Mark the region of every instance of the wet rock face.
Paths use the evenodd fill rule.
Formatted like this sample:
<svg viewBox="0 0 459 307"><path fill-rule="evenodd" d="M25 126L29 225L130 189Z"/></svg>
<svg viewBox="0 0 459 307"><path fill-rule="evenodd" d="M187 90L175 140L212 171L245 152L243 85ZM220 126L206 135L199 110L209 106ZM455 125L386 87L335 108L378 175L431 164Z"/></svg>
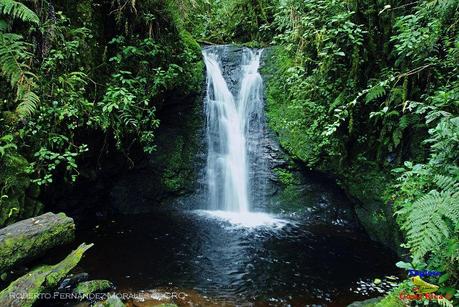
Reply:
<svg viewBox="0 0 459 307"><path fill-rule="evenodd" d="M143 307L156 306L172 307L187 306L206 306L210 307L227 306L237 306L232 302L228 302L214 299L203 295L194 290L177 288L157 288L136 293L132 293L132 298L128 301L128 305Z"/></svg>
<svg viewBox="0 0 459 307"><path fill-rule="evenodd" d="M156 151L135 165L132 169L114 178L112 186L109 190L108 200L109 204L109 210L117 214L132 214L149 212L159 205L169 203L179 197L192 193L199 184L197 178L205 159L203 145L203 109L201 96L181 98L171 97L158 115L160 119L160 126L155 136Z"/></svg>
<svg viewBox="0 0 459 307"><path fill-rule="evenodd" d="M117 295L113 294L114 295L110 295L105 301L101 302L98 302L92 306L97 307L123 307L128 306L123 303L123 302Z"/></svg>
<svg viewBox="0 0 459 307"><path fill-rule="evenodd" d="M241 66L241 62L242 58L243 48L231 45L225 45L216 47L212 46L207 48L212 48L213 52L216 52L221 65L223 76L227 83L229 89L234 96L236 96L240 87Z"/></svg>

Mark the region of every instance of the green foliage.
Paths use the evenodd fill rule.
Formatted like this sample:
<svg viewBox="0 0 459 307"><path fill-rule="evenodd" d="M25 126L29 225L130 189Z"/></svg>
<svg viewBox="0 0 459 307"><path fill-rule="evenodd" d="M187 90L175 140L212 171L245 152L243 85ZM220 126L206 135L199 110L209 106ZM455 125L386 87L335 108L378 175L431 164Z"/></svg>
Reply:
<svg viewBox="0 0 459 307"><path fill-rule="evenodd" d="M176 0L176 2L184 22L186 29L192 33L195 37L205 41L217 43L227 43L231 42L240 43L246 43L255 42L258 44L267 44L271 40L272 34L269 29L269 25L272 21L275 7L277 0L189 0L182 1Z"/></svg>
<svg viewBox="0 0 459 307"><path fill-rule="evenodd" d="M34 3L35 13L19 2L9 1L0 1L1 14L6 16L0 23L0 62L1 76L0 85L2 89L0 109L0 157L2 164L0 175L0 187L1 191L0 224L5 222L4 216L11 217L8 222L22 216L31 192L34 198L38 196L33 187L40 186L45 190L57 185L74 183L80 174L95 170L108 148L116 148L132 163L130 153L140 147L148 154L155 150L154 136L159 123L157 111L167 107L167 102L173 94L178 99L199 92L202 79L202 64L199 44L184 30L174 1L149 1L122 3L114 0L111 10L101 15L100 10L108 9L103 5L71 2L55 3L51 7L48 2ZM100 30L107 24L115 26L106 33ZM100 145L96 140L104 140ZM9 163L18 160L22 163Z"/></svg>
<svg viewBox="0 0 459 307"><path fill-rule="evenodd" d="M405 305L402 300L400 300L399 296L401 291L402 291L407 287L403 284L397 287L390 292L389 294L384 297L384 299L377 303L374 307L401 307L405 306Z"/></svg>
<svg viewBox="0 0 459 307"><path fill-rule="evenodd" d="M456 225L459 220L459 208L458 204L459 196L459 183L456 179L449 177L436 175L436 183L439 190L432 190L424 196L418 199L410 206L404 207L396 213L406 216L402 224L402 229L406 230L408 243L415 259L420 259L430 252L435 251L442 243L450 238L455 236Z"/></svg>
<svg viewBox="0 0 459 307"><path fill-rule="evenodd" d="M16 110L20 116L30 116L35 110L39 102L39 97L33 92L35 85L34 79L35 75L30 71L31 67L26 63L31 62L32 54L29 50L31 49L31 44L24 42L22 35L11 33L0 33L0 63L1 75L8 80L12 88L16 88L16 94L14 98L18 103Z"/></svg>
<svg viewBox="0 0 459 307"><path fill-rule="evenodd" d="M0 70L1 74L0 135L0 224L20 216L32 186L41 185L44 189L60 180L74 182L85 167L93 168L111 145L128 158L133 148L140 147L147 153L155 151L155 136L162 112L178 99L200 91L203 64L200 58L200 47L193 38L220 43L234 42L255 45L276 45L266 51L267 107L269 124L278 135L282 146L294 157L309 167L338 174L343 186L373 211L361 220L367 229L378 228L376 238L390 240L397 236L387 234L387 227L394 228L393 213L404 235L413 266L438 270L445 273L438 282L445 292L457 287L459 260L458 250L459 128L459 4L457 0L401 1L318 0L314 1L274 0L174 0L112 1L109 13L105 2L55 3L52 11L47 2L34 2L35 12L19 1L0 0ZM161 181L170 191L178 191L188 178L179 165L190 153L178 152L187 142L175 140L170 166L165 168ZM294 176L287 171L277 170L278 179L286 186L294 186ZM88 135L101 137L105 144L94 145ZM394 302L394 296L385 299L387 304ZM394 205L388 207L381 199Z"/></svg>
<svg viewBox="0 0 459 307"><path fill-rule="evenodd" d="M4 25L0 31L0 69L1 75L9 81L11 88L16 89L16 94L14 98L17 105L16 108L17 113L22 117L30 116L35 110L40 100L34 91L35 86L34 75L31 71L30 65L32 58L32 44L28 43L24 40L22 35L15 33L8 33L4 31L8 28L7 23L1 19L0 20ZM11 0L2 0L0 3L0 14L4 14L6 18L18 19L24 22L28 22L37 25L39 24L39 18L35 13L22 3Z"/></svg>
<svg viewBox="0 0 459 307"><path fill-rule="evenodd" d="M459 3L455 1L386 2L382 1L287 1L277 4L273 21L268 28L275 33L274 42L277 46L270 53L265 73L268 77L267 88L268 117L270 126L276 131L284 148L310 167L335 173L349 192L363 201L367 209L371 207L373 217L363 221L367 229L373 229L371 225L388 224L393 213L397 212L396 217L416 266L422 266L446 272L448 277L440 283L445 287L457 287L458 273L458 179L458 133L459 89L458 85L459 49ZM373 205L375 199L384 199L394 206L381 208Z"/></svg>
<svg viewBox="0 0 459 307"><path fill-rule="evenodd" d="M277 168L274 170L277 176L277 177L283 185L287 186L290 185L295 184L296 182L294 175L294 174L287 170L279 168Z"/></svg>
<svg viewBox="0 0 459 307"><path fill-rule="evenodd" d="M457 117L456 102L458 91L457 82L453 82L447 89L443 88L426 99L426 103L413 103L409 106L417 113L424 117L429 128L429 136L424 140L430 147L430 156L427 163L414 165L410 162L405 162L405 167L393 169L395 173L401 173L394 198L397 209L398 219L407 236L407 246L411 250L414 263L421 266L426 262L431 266L446 273L447 278L441 281L446 284L457 281L459 273L457 269L459 262L459 173L457 153L459 146L459 117Z"/></svg>
<svg viewBox="0 0 459 307"><path fill-rule="evenodd" d="M18 146L14 137L11 133L0 137L0 226L2 226L9 222L14 220L19 217L29 217L22 202L30 201L27 191L32 187L27 172L29 165L27 161L17 152Z"/></svg>
<svg viewBox="0 0 459 307"><path fill-rule="evenodd" d="M356 24L353 19L354 13L349 11L343 1L323 1L305 2L285 1L278 8L271 29L279 33L274 39L275 43L282 44L282 48L276 48L274 56L277 61L268 85L268 116L271 124L281 135L281 144L297 157L302 159L310 166L315 165L325 157L341 155L344 139L323 137L322 133L326 130L331 120L348 117L348 111L341 106L355 85L355 81L351 78L355 73L353 67L359 63L358 50L362 47L364 31L361 26ZM334 161L340 162L341 156ZM316 13L307 14L312 11Z"/></svg>
<svg viewBox="0 0 459 307"><path fill-rule="evenodd" d="M19 19L23 21L32 23L37 24L39 23L39 19L37 15L30 9L27 6L20 2L12 0L0 0L0 14L2 14L10 17Z"/></svg>
<svg viewBox="0 0 459 307"><path fill-rule="evenodd" d="M152 152L154 149L153 139L154 131L159 125L159 121L155 118L155 107L150 105L150 101L159 94L160 91L169 87L181 68L173 63L166 72L160 67L154 67L153 61L159 52L159 46L151 39L146 39L134 46L124 45L124 37L117 37L112 42L120 45L120 52L109 60L115 65L117 73L112 74L110 83L100 104L101 111L100 124L103 129L107 129L113 127L115 138L119 147L122 148L122 136L136 134L140 135L140 141L144 146L146 152ZM133 69L138 71L134 73L126 69Z"/></svg>

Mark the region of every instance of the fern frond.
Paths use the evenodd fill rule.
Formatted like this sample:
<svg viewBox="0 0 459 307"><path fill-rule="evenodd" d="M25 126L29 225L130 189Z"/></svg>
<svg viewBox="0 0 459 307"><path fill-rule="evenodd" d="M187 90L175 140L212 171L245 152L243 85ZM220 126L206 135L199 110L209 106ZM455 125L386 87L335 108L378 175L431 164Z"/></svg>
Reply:
<svg viewBox="0 0 459 307"><path fill-rule="evenodd" d="M29 23L39 24L40 21L38 16L30 9L25 5L23 3L12 0L0 0L0 14L6 15L15 18L19 19L25 22L31 22Z"/></svg>
<svg viewBox="0 0 459 307"><path fill-rule="evenodd" d="M455 188L457 190L459 190L459 182L454 178L449 176L441 175L435 175L435 182L438 187L443 190L447 190Z"/></svg>
<svg viewBox="0 0 459 307"><path fill-rule="evenodd" d="M437 183L442 189L442 191L433 190L413 203L413 205L400 210L396 213L405 217L402 227L406 232L408 243L415 259L420 259L430 252L435 250L439 245L450 237L454 232L454 226L459 219L459 190L457 182L453 178L437 175Z"/></svg>
<svg viewBox="0 0 459 307"><path fill-rule="evenodd" d="M39 97L33 92L32 91L28 91L21 95L21 96L19 100L20 102L18 106L16 108L16 112L22 117L30 116L36 110L38 105L40 101Z"/></svg>
<svg viewBox="0 0 459 307"><path fill-rule="evenodd" d="M14 87L22 80L26 77L30 67L25 62L31 58L32 54L28 51L31 46L31 44L25 42L21 35L9 33L3 34L0 33L0 67L2 75L9 81L12 87Z"/></svg>
<svg viewBox="0 0 459 307"><path fill-rule="evenodd" d="M369 89L367 93L365 98L365 102L368 103L382 97L386 94L386 90L385 87L379 84Z"/></svg>
<svg viewBox="0 0 459 307"><path fill-rule="evenodd" d="M30 70L30 66L26 63L31 61L32 53L28 51L31 45L23 41L23 39L21 35L10 33L0 33L0 74L9 81L12 88L16 88L16 101L20 102L17 108L17 112L22 116L30 115L36 108L39 102L39 97L32 91L35 86L34 80L35 76Z"/></svg>

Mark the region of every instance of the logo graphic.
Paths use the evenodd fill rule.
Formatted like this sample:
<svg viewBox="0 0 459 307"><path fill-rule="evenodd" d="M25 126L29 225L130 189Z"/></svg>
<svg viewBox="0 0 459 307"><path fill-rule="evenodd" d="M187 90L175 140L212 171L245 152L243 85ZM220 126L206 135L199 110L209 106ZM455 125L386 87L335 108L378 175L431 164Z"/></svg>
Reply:
<svg viewBox="0 0 459 307"><path fill-rule="evenodd" d="M436 285L431 284L426 282L419 277L421 276L414 276L416 277L412 277L411 280L416 287L412 290L415 290L416 293L423 294L428 293L432 293L438 290L439 287Z"/></svg>
<svg viewBox="0 0 459 307"><path fill-rule="evenodd" d="M407 293L403 290L398 297L402 300L420 300L424 299L431 300L440 300L444 297L440 294L433 293L438 290L439 286L431 284L423 280L422 280L420 276L416 276L411 278L411 280L415 286L412 290L413 293Z"/></svg>
<svg viewBox="0 0 459 307"><path fill-rule="evenodd" d="M409 269L408 272L408 276L410 277L414 276L418 276L422 278L425 277L437 277L441 275L442 273L437 271L421 270L417 270Z"/></svg>

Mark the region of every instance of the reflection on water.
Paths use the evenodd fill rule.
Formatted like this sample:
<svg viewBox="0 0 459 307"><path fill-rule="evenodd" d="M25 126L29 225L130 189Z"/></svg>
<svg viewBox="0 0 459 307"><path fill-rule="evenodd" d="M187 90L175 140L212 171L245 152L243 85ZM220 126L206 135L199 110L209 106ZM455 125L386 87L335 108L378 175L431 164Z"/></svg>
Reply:
<svg viewBox="0 0 459 307"><path fill-rule="evenodd" d="M137 290L161 287L176 287L184 289L193 289L198 292L216 298L233 301L268 301L275 302L298 301L302 303L325 303L344 304L363 297L357 297L350 290L359 279L379 277L392 273L393 257L363 235L354 227L308 222L300 216L271 216L266 214L238 217L219 212L197 211L159 211L150 215L132 216L90 225L78 233L78 241L90 241L96 243L81 263L82 269L90 274L92 278L110 279L117 284L119 290Z"/></svg>

